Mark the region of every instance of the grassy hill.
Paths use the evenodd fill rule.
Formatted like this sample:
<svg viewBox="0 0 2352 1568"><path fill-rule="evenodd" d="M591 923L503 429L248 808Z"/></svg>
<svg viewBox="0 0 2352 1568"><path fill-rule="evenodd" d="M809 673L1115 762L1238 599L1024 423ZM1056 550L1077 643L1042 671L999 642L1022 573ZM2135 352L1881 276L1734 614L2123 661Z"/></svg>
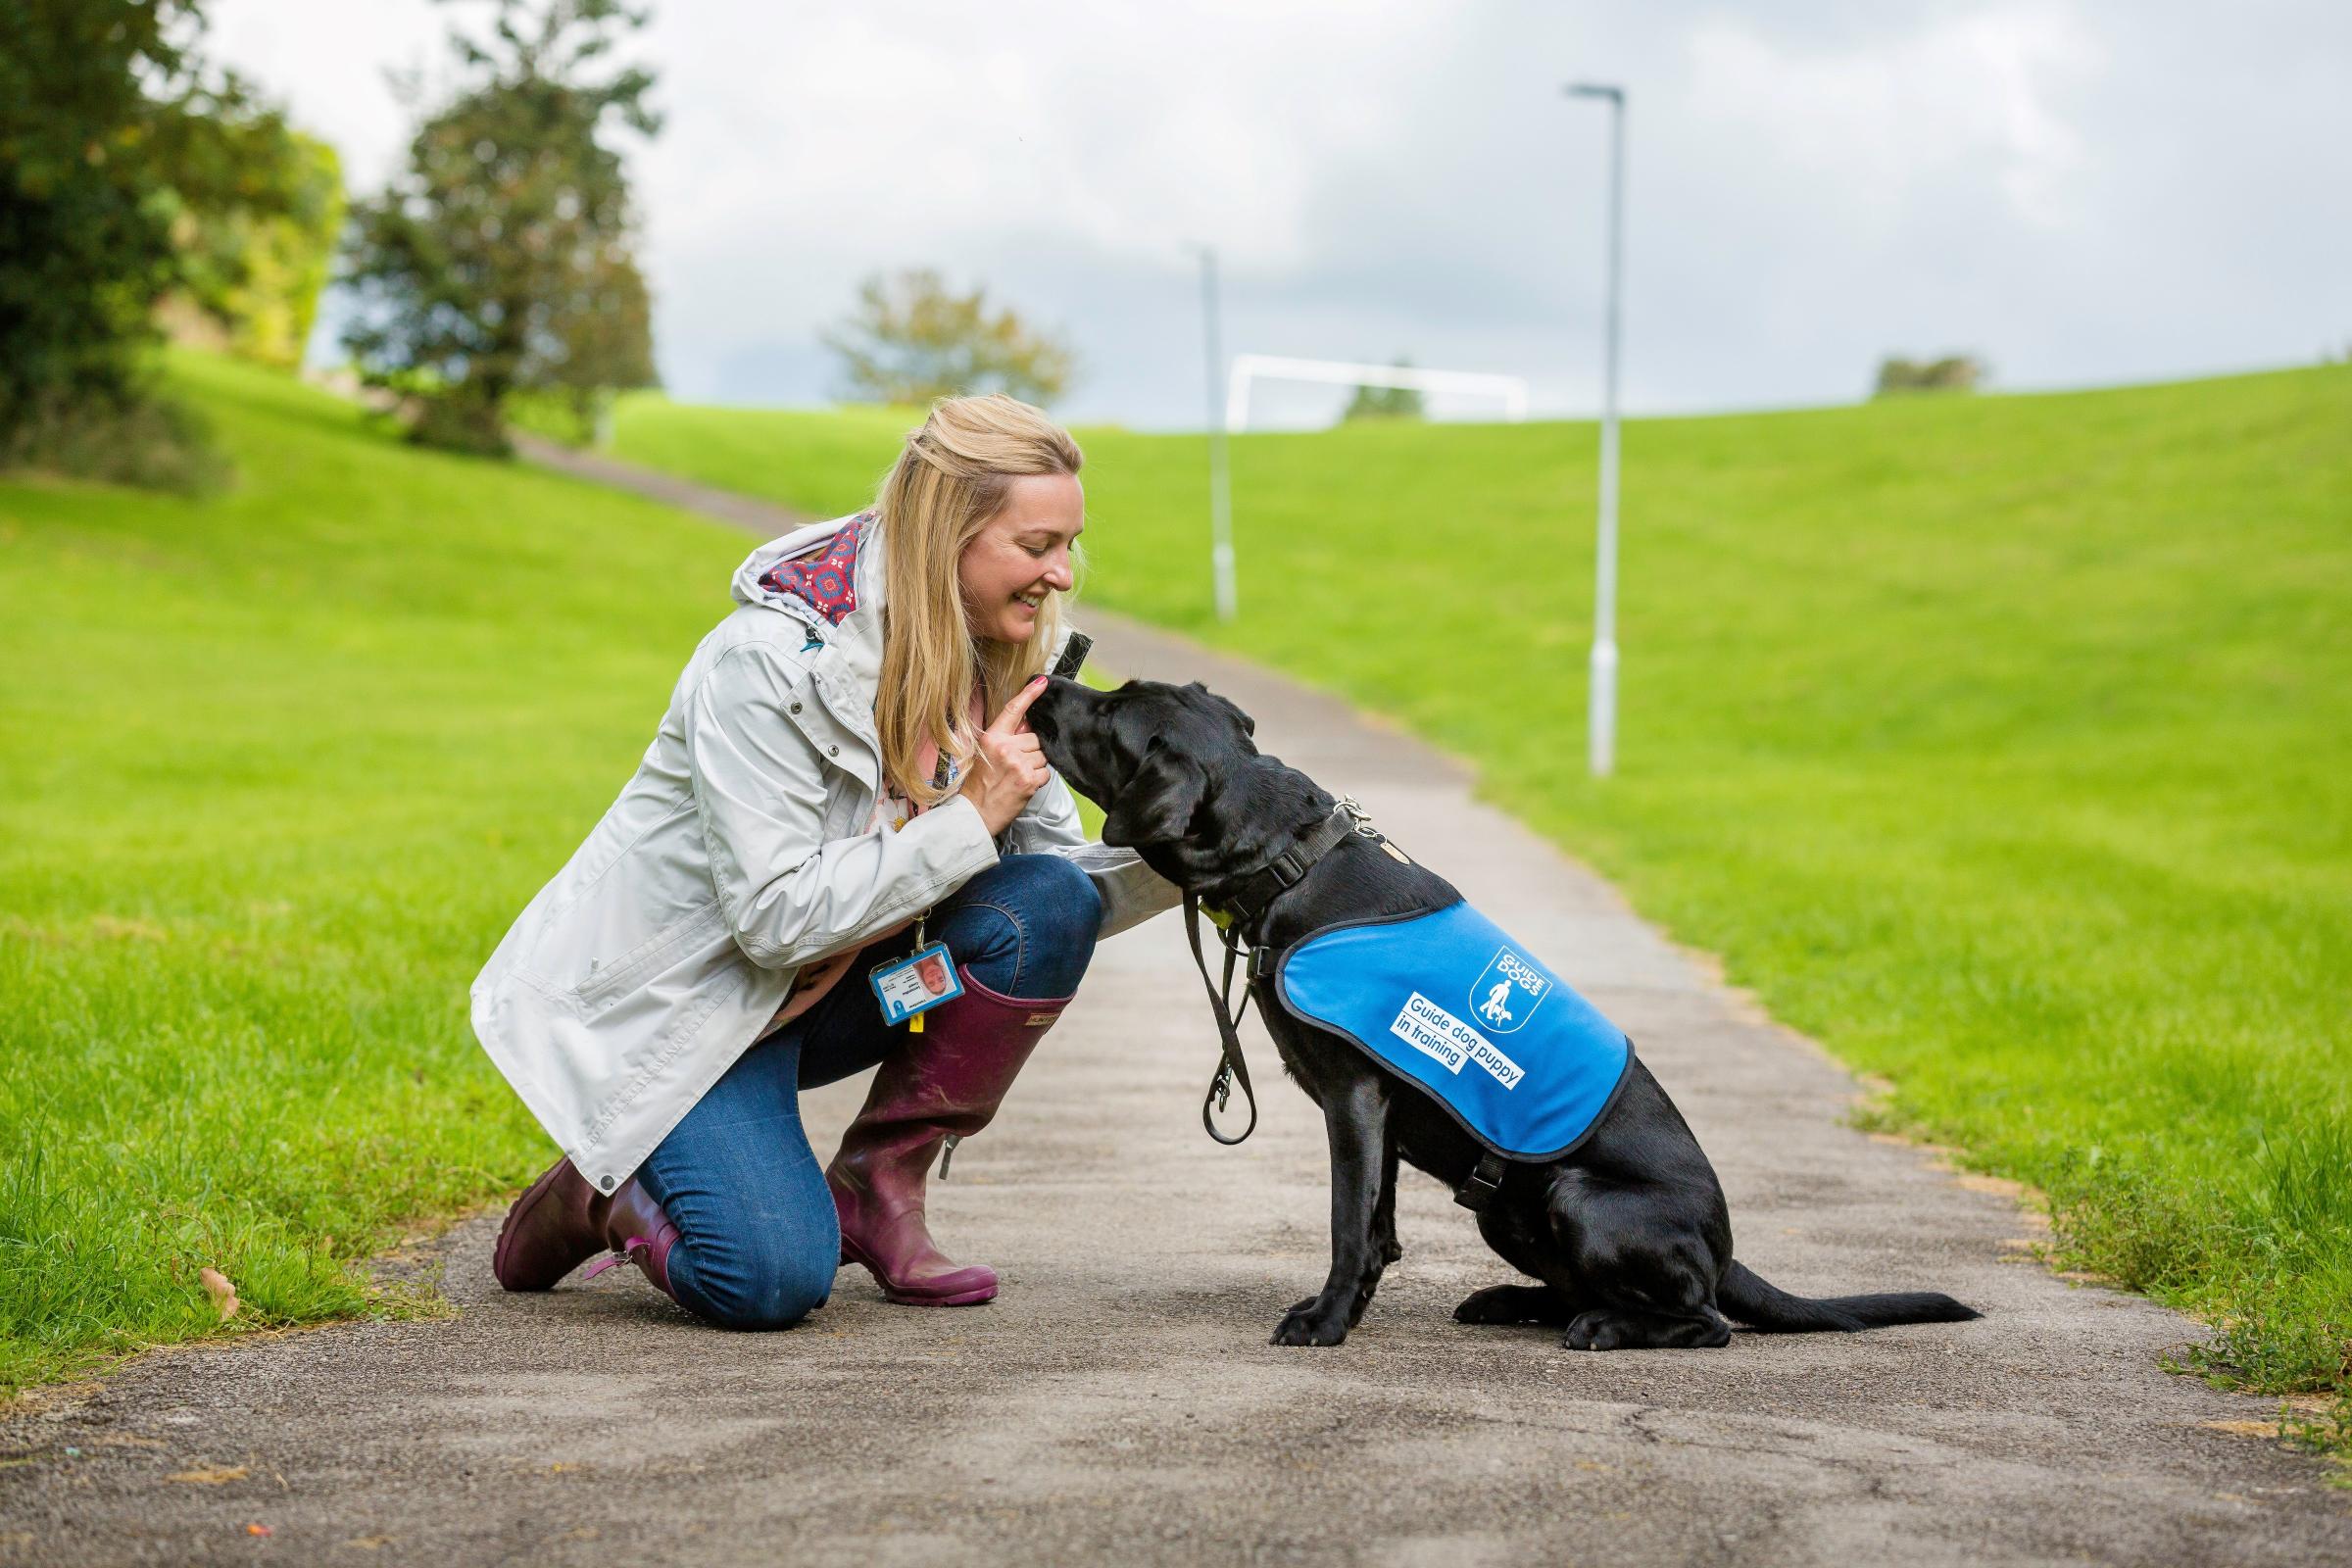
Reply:
<svg viewBox="0 0 2352 1568"><path fill-rule="evenodd" d="M2050 1191L2072 1256L2219 1321L2221 1361L2267 1390L2341 1387L2352 1364L2352 370L2328 368L2058 396L1923 399L1801 413L1633 422L1626 433L1621 776L1598 786L1582 769L1593 451L1590 425L1371 425L1237 439L1233 459L1243 615L1229 628L1209 618L1202 440L1086 430L1091 599L1263 659L1405 722L1478 762L1492 794L1608 873L1680 939L1712 951L1781 1017L1894 1086L1881 1115ZM912 414L720 412L640 397L618 412L619 455L826 514L864 504Z"/></svg>
<svg viewBox="0 0 2352 1568"><path fill-rule="evenodd" d="M1628 431L1623 774L1597 787L1581 770L1592 450L1589 426L1369 426L1236 443L1244 617L1230 628L1208 620L1200 441L1088 431L1093 598L1286 665L1479 760L1494 794L1600 866L1685 940L1713 950L1785 1019L1895 1084L1885 1116L2050 1189L2076 1256L2215 1318L2223 1359L2264 1389L2341 1387L2352 1325L2352 372L2336 369L2064 397L1930 401L1755 417L1636 422ZM416 452L325 398L264 373L189 359L175 372L241 466L235 493L199 503L88 487L0 481L0 1385L61 1374L110 1350L213 1331L195 1271L218 1266L242 1287L240 1328L393 1307L350 1268L409 1224L512 1190L549 1152L468 1037L464 991L505 922L610 801L691 646L717 612L741 538L656 508L525 470ZM907 416L725 414L635 400L619 418L625 454L824 512L863 502Z"/></svg>
<svg viewBox="0 0 2352 1568"><path fill-rule="evenodd" d="M686 655L721 612L741 537L661 509L525 470L416 452L323 396L267 373L199 359L180 362L174 379L216 422L243 476L234 494L200 503L93 487L0 482L0 1388L72 1371L98 1354L210 1331L216 1318L195 1275L216 1266L241 1288L240 1329L369 1310L370 1295L351 1266L416 1221L511 1192L553 1152L471 1040L466 986L508 921L584 834L635 764Z"/></svg>

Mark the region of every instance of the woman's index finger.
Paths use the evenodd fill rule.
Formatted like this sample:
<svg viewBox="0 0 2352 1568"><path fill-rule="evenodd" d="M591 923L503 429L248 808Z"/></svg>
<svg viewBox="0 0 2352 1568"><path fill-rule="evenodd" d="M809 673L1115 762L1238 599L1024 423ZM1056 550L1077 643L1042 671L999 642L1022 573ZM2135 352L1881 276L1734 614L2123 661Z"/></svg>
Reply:
<svg viewBox="0 0 2352 1568"><path fill-rule="evenodd" d="M990 728L1001 734L1017 734L1025 725L1025 715L1028 709L1047 686L1046 677L1041 674L1028 682L1007 701Z"/></svg>

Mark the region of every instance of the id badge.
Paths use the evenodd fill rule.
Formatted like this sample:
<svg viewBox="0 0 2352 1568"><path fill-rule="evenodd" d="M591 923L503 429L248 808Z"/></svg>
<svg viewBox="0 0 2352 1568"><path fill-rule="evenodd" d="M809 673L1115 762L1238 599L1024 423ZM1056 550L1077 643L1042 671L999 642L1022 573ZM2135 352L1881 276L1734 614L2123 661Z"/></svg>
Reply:
<svg viewBox="0 0 2352 1568"><path fill-rule="evenodd" d="M900 959L879 964L869 972L869 982L881 1005L886 1025L897 1026L963 994L963 987L945 942L934 942Z"/></svg>

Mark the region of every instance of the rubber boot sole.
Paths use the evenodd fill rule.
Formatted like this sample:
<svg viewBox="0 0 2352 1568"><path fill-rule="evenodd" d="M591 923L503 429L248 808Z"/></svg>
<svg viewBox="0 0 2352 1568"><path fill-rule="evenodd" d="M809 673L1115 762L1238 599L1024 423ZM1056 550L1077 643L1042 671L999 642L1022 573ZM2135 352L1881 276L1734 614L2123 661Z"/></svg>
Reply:
<svg viewBox="0 0 2352 1568"><path fill-rule="evenodd" d="M887 1300L895 1304L941 1307L979 1304L992 1300L1000 1292L997 1283L948 1293L928 1294L893 1286L860 1247L845 1238L843 1244L843 1259L865 1268L880 1287Z"/></svg>

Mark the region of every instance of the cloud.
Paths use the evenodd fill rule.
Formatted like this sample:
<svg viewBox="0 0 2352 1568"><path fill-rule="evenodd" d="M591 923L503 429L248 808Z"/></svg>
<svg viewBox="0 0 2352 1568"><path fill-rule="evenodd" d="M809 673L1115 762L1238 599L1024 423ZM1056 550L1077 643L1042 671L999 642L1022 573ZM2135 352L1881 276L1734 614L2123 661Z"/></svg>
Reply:
<svg viewBox="0 0 2352 1568"><path fill-rule="evenodd" d="M1129 7L1003 0L993 6L663 0L641 50L660 71L667 129L635 151L663 370L679 395L764 403L821 399L831 370L815 337L872 270L930 264L1068 331L1086 372L1065 413L1149 425L1198 423L1203 399L1195 242L1218 245L1226 282L1227 350L1415 362L1528 375L1540 410L1589 410L1596 393L1605 115L1559 93L1570 76L1622 80L1630 87L1627 396L1637 410L1826 401L1859 394L1882 352L1984 352L2008 385L2079 383L2300 359L2352 337L2352 212L2322 194L2352 185L2352 10L2324 0L2246 0L2224 15L2191 0L1791 0L1757 6L1260 0ZM357 184L392 169L408 131L379 68L436 62L447 11L418 0L325 8L304 0L217 0L217 41L343 148ZM1269 406L1319 418L1337 399L1303 392Z"/></svg>

